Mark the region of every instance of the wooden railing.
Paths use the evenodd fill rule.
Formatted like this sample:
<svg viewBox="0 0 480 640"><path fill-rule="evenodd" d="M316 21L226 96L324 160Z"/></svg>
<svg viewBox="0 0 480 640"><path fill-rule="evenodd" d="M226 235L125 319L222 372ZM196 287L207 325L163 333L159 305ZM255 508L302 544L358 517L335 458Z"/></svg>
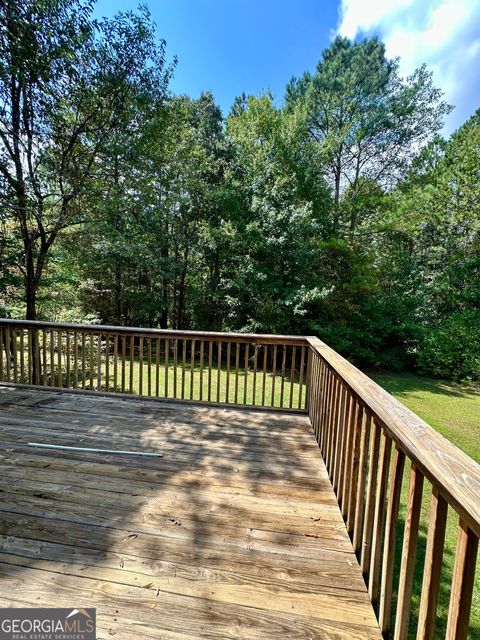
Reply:
<svg viewBox="0 0 480 640"><path fill-rule="evenodd" d="M0 319L0 381L40 385L48 387L130 394L155 398L264 407L286 410L305 410L307 358L308 344L304 337L267 335L178 331L91 325L61 324Z"/></svg>
<svg viewBox="0 0 480 640"><path fill-rule="evenodd" d="M413 637L422 640L444 637L448 640L463 640L467 638L480 530L480 466L333 350L316 338L308 338L310 348L308 409L314 431L327 467L383 633L387 637L402 640ZM457 540L450 588L448 617L443 630L436 617L440 587L445 588L445 538L449 508L456 516ZM419 540L422 508L429 511L425 526L426 546L418 617L411 614L415 570L418 566L417 545ZM401 557L396 556L396 540L403 534ZM404 469L408 466L408 489L404 484ZM429 506L426 484L430 485ZM405 503L401 517L402 499Z"/></svg>
<svg viewBox="0 0 480 640"><path fill-rule="evenodd" d="M463 640L467 639L480 529L480 466L328 346L315 338L305 337L175 331L20 321L0 319L0 381L69 389L243 406L267 407L277 410L307 410L368 588L384 636L400 640L415 637L419 640ZM457 535L456 550L449 583L449 613L443 629L436 616L440 590L445 590L445 537L452 514ZM417 615L412 615L415 573L423 562L423 581ZM424 561L417 552L417 542L426 538ZM422 509L429 515L422 533Z"/></svg>

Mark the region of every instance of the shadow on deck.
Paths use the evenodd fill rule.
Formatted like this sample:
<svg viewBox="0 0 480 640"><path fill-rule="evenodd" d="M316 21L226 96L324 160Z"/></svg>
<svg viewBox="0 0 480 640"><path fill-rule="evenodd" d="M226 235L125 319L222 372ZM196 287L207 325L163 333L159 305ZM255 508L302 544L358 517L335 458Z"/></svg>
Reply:
<svg viewBox="0 0 480 640"><path fill-rule="evenodd" d="M0 387L0 493L0 606L96 606L98 638L130 639L135 638L284 638L377 639L381 637L365 585L308 418L302 415L205 407L70 394L66 392ZM162 458L35 449L27 445L31 441L85 447L163 452Z"/></svg>

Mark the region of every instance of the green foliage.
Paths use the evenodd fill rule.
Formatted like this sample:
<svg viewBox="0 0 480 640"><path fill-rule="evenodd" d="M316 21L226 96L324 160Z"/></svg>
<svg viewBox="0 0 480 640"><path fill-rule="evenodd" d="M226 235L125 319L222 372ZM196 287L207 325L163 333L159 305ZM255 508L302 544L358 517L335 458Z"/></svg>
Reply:
<svg viewBox="0 0 480 640"><path fill-rule="evenodd" d="M375 38L355 43L338 37L323 53L316 70L288 83L283 106L277 107L269 94L238 96L226 120L209 92L196 99L169 94L168 83L174 66L166 63L166 43L158 38L146 8L94 22L91 3L83 0L30 0L20 4L12 0L0 6L0 304L6 313L62 319L164 327L316 334L359 365L418 369L427 373L459 378L479 378L480 248L480 117L478 112L447 141L437 136L448 108L424 66L405 79L399 75L399 61L386 58L384 45ZM20 100L12 102L9 84L13 76Z"/></svg>
<svg viewBox="0 0 480 640"><path fill-rule="evenodd" d="M457 312L442 318L440 325L425 330L423 338L420 342L418 360L418 364L420 372L427 372L436 376L451 379L467 379L480 380L480 312L471 311Z"/></svg>

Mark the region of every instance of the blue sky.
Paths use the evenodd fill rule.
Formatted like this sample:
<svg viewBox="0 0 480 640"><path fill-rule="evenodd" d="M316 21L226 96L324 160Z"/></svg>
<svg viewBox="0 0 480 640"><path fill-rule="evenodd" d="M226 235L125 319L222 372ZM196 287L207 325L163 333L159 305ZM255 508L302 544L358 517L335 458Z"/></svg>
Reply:
<svg viewBox="0 0 480 640"><path fill-rule="evenodd" d="M166 40L168 56L179 58L171 88L176 93L186 93L195 97L203 90L211 90L226 114L237 94L270 90L280 104L289 77L315 68L323 49L328 46L335 33L340 33L352 39L376 33L386 43L388 55L401 57L401 70L406 76L424 61L433 72L436 84L445 91L447 100L457 107L446 122L445 134L457 127L480 106L480 0L349 0L146 0L158 28L158 34ZM136 9L139 0L97 0L95 15L111 15L121 9Z"/></svg>

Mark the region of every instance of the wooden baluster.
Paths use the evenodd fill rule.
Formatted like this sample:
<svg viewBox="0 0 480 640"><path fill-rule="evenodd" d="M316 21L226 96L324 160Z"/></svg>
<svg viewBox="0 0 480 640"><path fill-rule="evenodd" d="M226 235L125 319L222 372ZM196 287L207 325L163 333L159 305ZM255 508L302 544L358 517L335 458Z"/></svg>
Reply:
<svg viewBox="0 0 480 640"><path fill-rule="evenodd" d="M222 352L222 341L218 341L217 346L217 381L216 398L216 402L219 403L220 401L221 372Z"/></svg>
<svg viewBox="0 0 480 640"><path fill-rule="evenodd" d="M11 331L12 352L13 362L13 382L18 384L18 363L17 340L17 331L14 327Z"/></svg>
<svg viewBox="0 0 480 640"><path fill-rule="evenodd" d="M292 346L291 353L292 351L292 358L290 372L290 389L289 408L293 408L293 401L295 381L295 376L296 354L296 346Z"/></svg>
<svg viewBox="0 0 480 640"><path fill-rule="evenodd" d="M348 491L347 524L348 534L353 541L353 531L355 524L355 510L357 499L358 477L360 462L360 442L362 433L363 415L363 408L355 397L354 404L354 415L353 419L354 423L353 430L352 455L350 466L350 481Z"/></svg>
<svg viewBox="0 0 480 640"><path fill-rule="evenodd" d="M24 330L23 327L20 331L20 374L21 382L24 383L25 381L25 365L24 342ZM1 362L2 356L1 330L0 333L0 360ZM0 381L2 378L1 372L0 374ZM1 369L1 363L0 366Z"/></svg>
<svg viewBox="0 0 480 640"><path fill-rule="evenodd" d="M382 432L381 439L380 455L378 471L372 542L372 546L370 562L370 572L368 584L370 599L375 605L379 598L382 556L382 547L385 519L387 487L392 445L392 441L390 437Z"/></svg>
<svg viewBox="0 0 480 640"><path fill-rule="evenodd" d="M312 359L314 352L309 346L307 349L307 358L305 380L305 408L308 412L309 408L310 391L311 381L311 367Z"/></svg>
<svg viewBox="0 0 480 640"><path fill-rule="evenodd" d="M305 359L305 347L301 346L301 351L300 365L299 374L299 380L298 403L298 409L302 409L302 404L303 396L302 398L303 386L304 373Z"/></svg>
<svg viewBox="0 0 480 640"><path fill-rule="evenodd" d="M371 437L369 457L369 468L365 504L365 511L361 555L361 565L362 571L367 583L370 569L375 503L379 457L380 440L381 430L376 421L374 421Z"/></svg>
<svg viewBox="0 0 480 640"><path fill-rule="evenodd" d="M78 389L78 335L76 331L73 332L74 346L74 376L73 385L74 389Z"/></svg>
<svg viewBox="0 0 480 640"><path fill-rule="evenodd" d="M424 477L420 471L412 464L407 502L407 511L406 515L398 591L394 640L407 640L413 587L416 554Z"/></svg>
<svg viewBox="0 0 480 640"><path fill-rule="evenodd" d="M348 407L346 415L347 425L347 430L344 449L343 464L344 470L341 488L341 509L344 520L347 521L349 498L348 494L351 483L351 468L353 452L353 444L355 420L355 399L349 390L348 395Z"/></svg>
<svg viewBox="0 0 480 640"><path fill-rule="evenodd" d="M272 373L272 377L271 400L271 406L274 407L275 405L275 385L276 373L277 351L277 345L275 344L273 348L273 352Z"/></svg>
<svg viewBox="0 0 480 640"><path fill-rule="evenodd" d="M113 352L113 363L114 367L113 380L113 389L116 393L118 390L118 344L119 338L118 334L115 334L113 339L114 343Z"/></svg>
<svg viewBox="0 0 480 640"><path fill-rule="evenodd" d="M333 473L334 479L334 488L340 506L341 500L341 492L339 490L342 472L342 450L346 433L346 418L347 396L347 388L340 382L340 387L338 403L338 417L336 421L336 441L334 453L335 453Z"/></svg>
<svg viewBox="0 0 480 640"><path fill-rule="evenodd" d="M351 397L349 387L344 387L344 395L342 415L342 427L341 442L338 465L338 478L337 491L338 503L343 513L343 502L345 478L348 472L348 464L347 462L348 454L346 449L349 444L350 414L351 406Z"/></svg>
<svg viewBox="0 0 480 640"><path fill-rule="evenodd" d="M63 367L62 358L63 352L62 335L62 331L58 330L57 335L57 356L58 378L58 385L61 389L63 386Z"/></svg>
<svg viewBox="0 0 480 640"><path fill-rule="evenodd" d="M311 416L311 420L315 437L320 447L321 431L321 426L319 416L319 403L322 391L321 388L323 383L322 376L322 363L316 355L313 358L311 369L311 374L313 379L313 383L311 386L311 401L309 404L309 411Z"/></svg>
<svg viewBox="0 0 480 640"><path fill-rule="evenodd" d="M419 617L417 631L417 640L434 640L434 635L440 585L448 507L447 502L441 495L436 487L432 485L432 492L425 558Z"/></svg>
<svg viewBox="0 0 480 640"><path fill-rule="evenodd" d="M310 384L309 392L310 398L308 402L308 410L312 418L312 424L314 424L314 433L321 452L322 430L321 413L322 409L323 397L325 391L326 377L325 378L326 370L322 361L315 353L312 357L312 362L310 368L310 374L312 378L312 384Z"/></svg>
<svg viewBox="0 0 480 640"><path fill-rule="evenodd" d="M89 385L90 391L94 389L93 381L94 377L94 334L90 332L89 339L90 350L89 359Z"/></svg>
<svg viewBox="0 0 480 640"><path fill-rule="evenodd" d="M243 404L246 405L247 403L248 378L249 354L249 344L247 343L245 347L245 355L244 376L244 393Z"/></svg>
<svg viewBox="0 0 480 640"><path fill-rule="evenodd" d="M263 358L262 375L262 379L261 406L265 406L266 392L267 370L268 348L268 343L263 346Z"/></svg>
<svg viewBox="0 0 480 640"><path fill-rule="evenodd" d="M173 354L174 358L173 369L173 398L176 399L177 397L177 379L178 357L178 339L174 339L173 344L174 353Z"/></svg>
<svg viewBox="0 0 480 640"><path fill-rule="evenodd" d="M151 337L148 337L147 352L147 368L148 366L147 375L147 388L148 396L151 397L152 395L152 348Z"/></svg>
<svg viewBox="0 0 480 640"><path fill-rule="evenodd" d="M70 333L67 329L66 334L66 385L65 383L66 388L70 388L70 369L71 365L70 350Z"/></svg>
<svg viewBox="0 0 480 640"><path fill-rule="evenodd" d="M86 389L86 335L83 331L82 334L82 389Z"/></svg>
<svg viewBox="0 0 480 640"><path fill-rule="evenodd" d="M358 475L358 480L356 490L355 515L355 520L353 534L353 549L357 553L361 550L364 516L364 510L365 488L367 471L368 453L368 448L370 440L371 419L371 415L369 411L365 411L365 417L362 423L362 428L360 446L360 451Z"/></svg>
<svg viewBox="0 0 480 640"><path fill-rule="evenodd" d="M239 375L240 355L240 343L236 343L235 366L235 376L234 399L234 403L237 404L238 402Z"/></svg>
<svg viewBox="0 0 480 640"><path fill-rule="evenodd" d="M159 336L156 339L156 381L155 394L157 398L160 396L160 370L161 348L161 342Z"/></svg>
<svg viewBox="0 0 480 640"><path fill-rule="evenodd" d="M329 385L327 390L327 394L323 422L324 435L323 448L324 446L323 454L327 470L329 470L329 458L328 460L329 453L330 431L330 425L332 409L332 402L334 390L336 383L336 379L332 370L329 369Z"/></svg>
<svg viewBox="0 0 480 640"><path fill-rule="evenodd" d="M283 408L284 406L284 390L285 386L286 354L286 345L283 345L282 357L281 380L280 404L280 407Z"/></svg>
<svg viewBox="0 0 480 640"><path fill-rule="evenodd" d="M105 389L108 393L109 389L110 359L110 338L108 333L105 336Z"/></svg>
<svg viewBox="0 0 480 640"><path fill-rule="evenodd" d="M185 376L186 354L187 342L185 338L183 341L182 348L182 359L181 382L181 399L185 399Z"/></svg>
<svg viewBox="0 0 480 640"><path fill-rule="evenodd" d="M333 374L333 381L331 393L327 418L327 437L326 460L330 478L332 478L333 457L332 452L335 433L335 416L337 405L338 388L340 383L336 375Z"/></svg>
<svg viewBox="0 0 480 640"><path fill-rule="evenodd" d="M226 382L225 399L226 403L229 403L230 375L230 370L231 348L231 343L229 342L227 343L226 364Z"/></svg>
<svg viewBox="0 0 480 640"><path fill-rule="evenodd" d="M165 398L169 398L169 388L168 381L169 375L168 377L169 371L169 338L165 339Z"/></svg>
<svg viewBox="0 0 480 640"><path fill-rule="evenodd" d="M468 633L469 621L475 577L475 569L477 557L479 539L460 517L455 556L455 560L450 598L450 602L445 640L466 640Z"/></svg>
<svg viewBox="0 0 480 640"><path fill-rule="evenodd" d="M310 376L311 380L309 386L311 398L311 402L309 402L309 410L313 410L316 424L316 438L323 456L324 454L325 428L324 415L328 390L329 378L329 370L322 359L318 355L313 354L310 370Z"/></svg>
<svg viewBox="0 0 480 640"><path fill-rule="evenodd" d="M213 356L213 342L211 339L209 342L208 371L208 392L207 390L208 395L207 398L208 402L211 402L212 384L212 378Z"/></svg>
<svg viewBox="0 0 480 640"><path fill-rule="evenodd" d="M55 373L55 348L54 331L55 330L51 329L50 334L50 358L51 380L51 386L56 386Z"/></svg>
<svg viewBox="0 0 480 640"><path fill-rule="evenodd" d="M126 388L126 364L127 342L127 335L122 335L122 350L121 373L121 392L125 394Z"/></svg>
<svg viewBox="0 0 480 640"><path fill-rule="evenodd" d="M34 357L33 334L33 330L28 328L28 356L29 378L29 384L35 384L34 375L34 369L35 371L34 362Z"/></svg>
<svg viewBox="0 0 480 640"><path fill-rule="evenodd" d="M133 385L134 363L134 348L135 350L134 335L130 336L129 361L129 390L130 394L133 394Z"/></svg>
<svg viewBox="0 0 480 640"><path fill-rule="evenodd" d="M39 331L36 327L32 333L33 337L33 341L35 364L35 376L34 385L41 385L42 375L41 376L40 346L39 335Z"/></svg>
<svg viewBox="0 0 480 640"><path fill-rule="evenodd" d="M5 354L6 358L5 375L6 381L10 383L11 375L11 350L10 331L9 327L5 327ZM31 329L29 332L30 341L31 339ZM30 355L30 363L32 361ZM33 380L32 383L33 385Z"/></svg>
<svg viewBox="0 0 480 640"><path fill-rule="evenodd" d="M5 341L4 332L4 328L0 326L0 381L4 381L5 370L4 365L4 355L3 357Z"/></svg>
<svg viewBox="0 0 480 640"><path fill-rule="evenodd" d="M190 375L190 400L194 400L194 381L195 359L195 339L192 339L191 344L191 352Z"/></svg>
<svg viewBox="0 0 480 640"><path fill-rule="evenodd" d="M100 332L97 336L97 371L96 369L97 377L97 390L101 390L102 382L102 337Z"/></svg>
<svg viewBox="0 0 480 640"><path fill-rule="evenodd" d="M253 373L253 381L252 400L252 404L256 406L256 394L257 376L258 354L258 344L255 344L254 350Z"/></svg>
<svg viewBox="0 0 480 640"><path fill-rule="evenodd" d="M326 419L331 386L333 382L333 377L329 367L315 355L315 360L317 364L318 373L323 372L322 391L321 396L318 396L319 391L318 388L316 394L314 390L313 401L319 406L317 410L318 416L317 422L319 431L318 436L321 453L325 460L327 437L327 433L326 429L327 425ZM313 380L318 380L318 374L312 381L310 388L314 388ZM313 368L311 374L313 374Z"/></svg>
<svg viewBox="0 0 480 640"><path fill-rule="evenodd" d="M144 340L143 336L140 336L139 341L139 348L138 353L139 355L138 360L139 382L139 390L138 392L141 397L143 394L143 348Z"/></svg>
<svg viewBox="0 0 480 640"><path fill-rule="evenodd" d="M204 340L201 340L200 345L200 370L199 377L200 381L199 396L199 400L203 402L203 381L204 359Z"/></svg>
<svg viewBox="0 0 480 640"><path fill-rule="evenodd" d="M389 484L389 496L385 528L385 534L383 550L382 569L379 610L379 622L382 633L386 634L390 627L394 571L396 539L399 509L401 497L405 458L405 453L396 447L394 455Z"/></svg>

